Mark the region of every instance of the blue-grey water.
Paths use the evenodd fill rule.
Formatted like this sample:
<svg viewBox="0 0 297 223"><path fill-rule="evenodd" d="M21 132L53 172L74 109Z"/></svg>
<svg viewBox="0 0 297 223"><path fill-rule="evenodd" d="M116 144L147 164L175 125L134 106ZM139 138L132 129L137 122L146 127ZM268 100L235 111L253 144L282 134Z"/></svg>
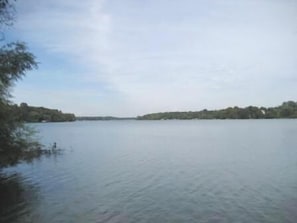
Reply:
<svg viewBox="0 0 297 223"><path fill-rule="evenodd" d="M177 121L85 121L69 123L45 123L32 125L38 130L40 139L44 145L49 146L54 142L64 150L61 155L46 157L36 160L29 164L24 163L14 167L2 170L2 178L0 186L0 222L24 223L28 222L47 223L64 222L79 223L94 222L99 223L104 222L139 223L143 222L160 223L172 222L231 223L268 223L297 222L297 120L209 120Z"/></svg>

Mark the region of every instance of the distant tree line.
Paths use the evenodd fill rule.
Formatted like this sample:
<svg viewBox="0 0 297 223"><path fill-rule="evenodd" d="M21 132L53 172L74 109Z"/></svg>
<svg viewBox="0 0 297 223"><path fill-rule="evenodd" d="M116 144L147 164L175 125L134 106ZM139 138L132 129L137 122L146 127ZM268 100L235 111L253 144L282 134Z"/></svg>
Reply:
<svg viewBox="0 0 297 223"><path fill-rule="evenodd" d="M79 116L81 117L76 117L76 120L81 121L85 121L83 120L90 121L101 121L118 120L135 120L136 118L125 117L121 117L107 116Z"/></svg>
<svg viewBox="0 0 297 223"><path fill-rule="evenodd" d="M12 109L16 118L17 116L19 120L25 122L60 122L71 121L75 121L76 119L75 115L70 113L63 113L60 111L56 109L52 109L41 107L36 107L30 106L25 103L21 103L20 106L16 105L12 105Z"/></svg>
<svg viewBox="0 0 297 223"><path fill-rule="evenodd" d="M263 107L249 106L244 108L234 107L229 107L224 109L218 110L209 110L205 109L200 111L176 112L167 112L147 114L142 116L137 117L138 120L157 120L180 119L186 119L184 120L191 119L265 119L288 118L297 118L297 102L291 101L287 101L276 107L271 107L267 108Z"/></svg>

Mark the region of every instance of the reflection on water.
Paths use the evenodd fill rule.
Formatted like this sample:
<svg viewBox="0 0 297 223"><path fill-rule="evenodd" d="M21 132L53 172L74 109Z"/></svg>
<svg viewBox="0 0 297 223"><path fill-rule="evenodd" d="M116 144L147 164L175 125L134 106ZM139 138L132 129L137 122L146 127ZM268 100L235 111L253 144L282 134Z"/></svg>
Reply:
<svg viewBox="0 0 297 223"><path fill-rule="evenodd" d="M214 121L140 121L96 122L50 123L35 125L40 131L44 145L49 145L54 141L64 150L63 155L44 157L29 164L22 164L2 171L0 190L0 221L16 223L31 222L53 223L60 222L83 223L88 222L103 223L167 223L175 222L232 223L295 223L297 218L297 120L248 120Z"/></svg>
<svg viewBox="0 0 297 223"><path fill-rule="evenodd" d="M32 213L33 206L32 205L38 201L37 192L37 188L29 184L24 182L24 180L20 174L15 173L13 174L0 174L0 222L9 222L13 223L22 222L32 222L33 218Z"/></svg>

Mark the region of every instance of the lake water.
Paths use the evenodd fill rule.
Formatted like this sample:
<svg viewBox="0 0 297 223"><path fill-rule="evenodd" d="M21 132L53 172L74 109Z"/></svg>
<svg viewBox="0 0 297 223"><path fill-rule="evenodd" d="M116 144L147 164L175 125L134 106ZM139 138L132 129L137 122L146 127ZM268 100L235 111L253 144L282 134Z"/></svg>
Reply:
<svg viewBox="0 0 297 223"><path fill-rule="evenodd" d="M177 121L85 121L69 123L53 123L33 124L39 131L40 140L46 145L50 145L54 142L65 151L61 155L44 157L29 164L21 164L15 167L2 170L0 189L0 222L24 223L28 222L47 223L63 222L80 223L94 222L99 223L104 222L139 223L143 222L160 223L172 222L231 223L278 223L297 222L297 120L209 120Z"/></svg>

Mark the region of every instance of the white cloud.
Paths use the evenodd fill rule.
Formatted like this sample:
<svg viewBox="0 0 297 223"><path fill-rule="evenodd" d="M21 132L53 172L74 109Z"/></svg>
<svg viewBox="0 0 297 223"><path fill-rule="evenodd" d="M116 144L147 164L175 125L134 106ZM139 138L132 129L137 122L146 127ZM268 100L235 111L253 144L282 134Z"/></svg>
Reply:
<svg viewBox="0 0 297 223"><path fill-rule="evenodd" d="M31 4L26 1L20 7L23 13L17 23L16 28L21 31L26 38L38 44L45 49L53 53L62 54L75 58L85 63L91 64L100 61L100 58L104 59L105 50L109 48L108 36L110 31L110 16L102 11L102 6L105 2L101 0L69 1L49 1L41 0L35 5L36 1L31 1Z"/></svg>

